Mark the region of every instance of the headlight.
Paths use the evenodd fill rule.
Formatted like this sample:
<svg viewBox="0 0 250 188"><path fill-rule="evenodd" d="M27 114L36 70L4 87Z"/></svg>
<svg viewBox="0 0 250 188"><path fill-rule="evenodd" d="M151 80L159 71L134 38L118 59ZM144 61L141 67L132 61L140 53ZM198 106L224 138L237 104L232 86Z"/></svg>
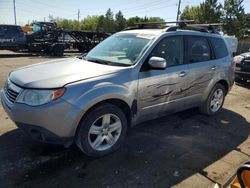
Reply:
<svg viewBox="0 0 250 188"><path fill-rule="evenodd" d="M51 90L39 90L27 89L23 90L19 96L18 97L16 102L18 103L22 103L33 106L36 106L45 104L57 99L63 95L65 90L64 88L59 88L61 89Z"/></svg>
<svg viewBox="0 0 250 188"><path fill-rule="evenodd" d="M234 59L235 63L240 64L241 62L244 58L241 56L235 56Z"/></svg>

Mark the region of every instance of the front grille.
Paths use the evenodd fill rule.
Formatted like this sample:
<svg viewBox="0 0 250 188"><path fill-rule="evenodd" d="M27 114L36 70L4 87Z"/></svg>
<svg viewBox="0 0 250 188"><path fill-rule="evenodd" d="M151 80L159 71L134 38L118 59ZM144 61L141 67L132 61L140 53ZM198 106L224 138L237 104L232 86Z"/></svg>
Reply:
<svg viewBox="0 0 250 188"><path fill-rule="evenodd" d="M6 95L9 101L12 101L10 102L14 103L16 99L19 94L19 93L14 91L10 89L7 89L6 91Z"/></svg>
<svg viewBox="0 0 250 188"><path fill-rule="evenodd" d="M17 86L10 81L8 80L7 84L6 82L5 90L5 94L8 100L12 103L13 103L17 100L16 99L21 91L21 88Z"/></svg>
<svg viewBox="0 0 250 188"><path fill-rule="evenodd" d="M244 59L246 60L243 60L241 65L242 71L250 72L250 60L248 59Z"/></svg>

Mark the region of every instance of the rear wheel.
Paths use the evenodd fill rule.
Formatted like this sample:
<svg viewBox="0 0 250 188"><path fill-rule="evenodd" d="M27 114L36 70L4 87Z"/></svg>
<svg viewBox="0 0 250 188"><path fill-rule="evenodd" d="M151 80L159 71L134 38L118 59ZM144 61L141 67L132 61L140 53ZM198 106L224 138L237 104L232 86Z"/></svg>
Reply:
<svg viewBox="0 0 250 188"><path fill-rule="evenodd" d="M52 52L54 56L63 56L64 54L64 46L61 44L58 44L54 45Z"/></svg>
<svg viewBox="0 0 250 188"><path fill-rule="evenodd" d="M218 83L217 83L211 91L207 99L203 105L201 106L200 110L204 113L208 115L214 115L221 111L224 101L226 92L225 91L225 87L222 85Z"/></svg>
<svg viewBox="0 0 250 188"><path fill-rule="evenodd" d="M76 143L78 146L86 155L94 157L100 157L108 154L113 152L119 148L125 136L127 128L127 120L125 115L123 111L118 107L111 104L104 104L101 106L99 106L90 111L83 119L80 124L76 137Z"/></svg>

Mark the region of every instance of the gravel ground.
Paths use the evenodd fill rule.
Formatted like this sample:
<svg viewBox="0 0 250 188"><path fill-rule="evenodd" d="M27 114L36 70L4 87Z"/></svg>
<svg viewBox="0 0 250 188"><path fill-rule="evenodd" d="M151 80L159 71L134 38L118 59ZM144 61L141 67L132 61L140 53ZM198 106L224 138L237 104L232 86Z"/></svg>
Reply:
<svg viewBox="0 0 250 188"><path fill-rule="evenodd" d="M67 149L59 146L40 144L33 141L19 129L18 130L14 124L8 117L0 105L0 187L42 187L110 187L158 187L214 187L215 183L223 186L235 172L238 166L244 162L250 160L250 84L244 85L235 85L226 98L223 111L218 115L214 117L210 117L200 114L198 110L194 109L167 116L156 120L146 122L135 127L129 130L124 143L120 150L111 155L98 159L89 158L82 154L74 145ZM52 58L30 54L14 53L6 51L0 51L0 87L1 89L10 71L18 67L36 63L50 59ZM77 55L70 53L66 56L70 56Z"/></svg>

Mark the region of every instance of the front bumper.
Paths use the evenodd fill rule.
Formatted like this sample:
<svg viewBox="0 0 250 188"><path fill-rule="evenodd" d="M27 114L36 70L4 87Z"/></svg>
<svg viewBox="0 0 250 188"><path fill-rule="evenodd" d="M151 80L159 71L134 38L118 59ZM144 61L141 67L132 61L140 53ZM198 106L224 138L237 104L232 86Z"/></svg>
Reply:
<svg viewBox="0 0 250 188"><path fill-rule="evenodd" d="M236 71L235 70L235 74L236 80L237 78L250 79L250 72Z"/></svg>
<svg viewBox="0 0 250 188"><path fill-rule="evenodd" d="M11 103L7 98L3 91L1 94L1 102L4 109L8 115L15 123L19 127L29 134L33 138L38 141L57 144L68 146L72 143L80 117L78 117L80 113L80 109L73 105L62 99L59 99L48 104L43 105L34 107L23 104L17 103Z"/></svg>

